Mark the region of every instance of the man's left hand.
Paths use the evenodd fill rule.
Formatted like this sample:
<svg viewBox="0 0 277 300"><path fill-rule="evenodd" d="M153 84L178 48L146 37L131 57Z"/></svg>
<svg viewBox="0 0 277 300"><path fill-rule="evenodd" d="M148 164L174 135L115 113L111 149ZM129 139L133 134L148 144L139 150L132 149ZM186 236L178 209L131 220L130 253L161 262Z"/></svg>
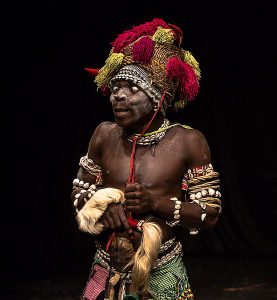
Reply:
<svg viewBox="0 0 277 300"><path fill-rule="evenodd" d="M153 196L151 194L143 185L137 183L127 184L125 191L126 207L126 209L131 212L143 213L147 213L153 210L154 200Z"/></svg>

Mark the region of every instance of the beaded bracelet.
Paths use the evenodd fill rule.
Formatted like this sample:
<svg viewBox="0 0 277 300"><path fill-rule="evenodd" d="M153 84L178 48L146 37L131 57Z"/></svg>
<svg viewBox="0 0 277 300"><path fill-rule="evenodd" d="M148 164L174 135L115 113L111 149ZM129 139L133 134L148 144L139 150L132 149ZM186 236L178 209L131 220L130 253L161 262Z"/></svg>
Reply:
<svg viewBox="0 0 277 300"><path fill-rule="evenodd" d="M200 216L202 223L204 223L206 219L207 213L206 214L206 209L207 205L205 203L201 202L198 200L193 200L192 203L196 203L198 205L202 208L201 216ZM200 228L193 228L195 229L190 229L190 235L195 235L199 233Z"/></svg>
<svg viewBox="0 0 277 300"><path fill-rule="evenodd" d="M74 199L73 205L75 208L76 213L80 212L79 211L78 207L78 203L80 199L80 197L82 198L85 203L89 200L96 191L96 185L94 184L89 185L89 183L85 183L76 178L73 182L74 189L77 189L77 186L82 187L86 188L85 189L81 189L78 193L75 194ZM82 195L85 193L87 193L86 195ZM85 197L81 197L82 196L83 196Z"/></svg>
<svg viewBox="0 0 277 300"><path fill-rule="evenodd" d="M75 178L73 181L73 189L77 189L81 188L93 190L96 190L96 186L95 184L91 184L91 186L89 182L85 182L82 180L77 179L79 178Z"/></svg>
<svg viewBox="0 0 277 300"><path fill-rule="evenodd" d="M180 222L181 215L180 214L181 204L182 202L175 197L171 198L170 200L174 201L174 220L169 222L167 221L166 220L166 224L170 226L171 227L173 227L179 224Z"/></svg>

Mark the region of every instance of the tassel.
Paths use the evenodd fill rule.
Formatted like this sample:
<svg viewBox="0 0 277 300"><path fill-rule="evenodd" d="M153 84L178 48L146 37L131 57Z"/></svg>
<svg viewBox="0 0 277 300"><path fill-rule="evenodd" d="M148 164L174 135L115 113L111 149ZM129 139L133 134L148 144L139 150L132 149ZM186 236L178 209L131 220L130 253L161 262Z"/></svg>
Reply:
<svg viewBox="0 0 277 300"><path fill-rule="evenodd" d="M132 273L132 280L131 291L136 291L140 290L142 292L146 292L149 287L149 282L150 272L157 261L160 247L162 239L162 232L160 227L157 223L151 222L146 222L142 224L143 229L143 233L141 243L134 256L130 263L126 266L133 264Z"/></svg>
<svg viewBox="0 0 277 300"><path fill-rule="evenodd" d="M201 71L199 67L199 63L197 61L191 53L192 52L186 51L184 49L183 53L183 57L184 61L188 63L194 70L198 79L199 81L201 77Z"/></svg>
<svg viewBox="0 0 277 300"><path fill-rule="evenodd" d="M108 83L109 78L111 74L115 73L120 67L122 63L124 56L124 54L120 53L112 53L107 59L104 66L100 69L98 74L95 79L95 81L98 86L99 87L103 85Z"/></svg>
<svg viewBox="0 0 277 300"><path fill-rule="evenodd" d="M174 39L175 37L173 31L171 29L167 29L159 27L157 31L155 33L152 38L153 40L154 41L160 44L172 44L174 43Z"/></svg>
<svg viewBox="0 0 277 300"><path fill-rule="evenodd" d="M114 48L113 52L119 52L131 43L136 40L140 37L145 35L152 36L156 31L159 25L160 26L165 28L169 28L169 27L163 19L154 18L153 20L144 24L133 27L131 30L125 31L117 36L113 43L112 41L112 45Z"/></svg>
<svg viewBox="0 0 277 300"><path fill-rule="evenodd" d="M166 73L167 75L170 80L176 79L179 81L180 85L179 90L180 88L180 98L182 99L186 98L189 101L193 100L196 96L198 93L199 89L199 85L198 80L196 74L191 66L177 57L171 57L168 61L166 68Z"/></svg>
<svg viewBox="0 0 277 300"><path fill-rule="evenodd" d="M100 90L104 96L110 96L110 90L108 86L106 85L104 85L100 87Z"/></svg>
<svg viewBox="0 0 277 300"><path fill-rule="evenodd" d="M168 24L171 29L173 30L175 37L176 43L177 41L178 46L180 46L183 40L183 31L177 26L173 24Z"/></svg>
<svg viewBox="0 0 277 300"><path fill-rule="evenodd" d="M152 39L146 36L144 37L143 37L133 44L133 60L137 62L140 62L144 64L148 64L150 61L151 60L154 48L153 47L154 43Z"/></svg>

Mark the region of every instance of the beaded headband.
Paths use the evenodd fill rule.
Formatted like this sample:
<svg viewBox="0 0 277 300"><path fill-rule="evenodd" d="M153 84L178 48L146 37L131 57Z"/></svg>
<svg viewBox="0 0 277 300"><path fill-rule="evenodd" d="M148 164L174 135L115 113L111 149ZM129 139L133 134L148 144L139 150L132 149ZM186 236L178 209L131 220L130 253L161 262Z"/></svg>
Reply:
<svg viewBox="0 0 277 300"><path fill-rule="evenodd" d="M155 88L156 87L152 85L151 79L148 72L138 65L127 65L120 69L112 79L110 80L109 85L113 84L116 80L127 80L132 82L139 87L153 100L154 104L158 105L159 101L162 96L162 94L159 89Z"/></svg>

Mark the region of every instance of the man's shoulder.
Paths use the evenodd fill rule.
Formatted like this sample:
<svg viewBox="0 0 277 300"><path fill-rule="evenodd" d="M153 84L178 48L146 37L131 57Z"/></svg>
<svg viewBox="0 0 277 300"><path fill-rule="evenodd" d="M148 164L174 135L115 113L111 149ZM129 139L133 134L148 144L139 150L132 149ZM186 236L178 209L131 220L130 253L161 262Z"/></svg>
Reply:
<svg viewBox="0 0 277 300"><path fill-rule="evenodd" d="M210 152L208 143L204 135L200 130L196 129L192 129L182 128L180 125L178 128L178 139L179 139L182 146L181 146L184 151L186 154L188 159L192 165L200 165L205 164L210 162Z"/></svg>
<svg viewBox="0 0 277 300"><path fill-rule="evenodd" d="M201 140L205 140L204 134L199 130L186 125L179 125L175 127L175 133L176 135L181 141L186 142L186 141L190 143L193 142Z"/></svg>
<svg viewBox="0 0 277 300"><path fill-rule="evenodd" d="M204 149L208 147L207 141L204 135L200 130L196 129L194 129L182 126L176 126L172 135L171 138L173 138L177 144L175 145L179 145L182 148L184 152L189 153L196 151L196 149Z"/></svg>
<svg viewBox="0 0 277 300"><path fill-rule="evenodd" d="M105 146L113 142L120 134L120 130L119 126L114 123L109 121L105 121L105 122L100 123L95 129L90 139L88 152L90 157L100 157L103 149Z"/></svg>
<svg viewBox="0 0 277 300"><path fill-rule="evenodd" d="M119 126L115 123L110 121L107 121L100 123L96 128L94 132L95 137L96 136L100 136L99 135L104 137L106 136L110 136L111 132L112 133L120 132L121 131Z"/></svg>
<svg viewBox="0 0 277 300"><path fill-rule="evenodd" d="M104 130L113 128L118 127L116 124L116 123L109 121L105 121L101 123L97 126L97 128L95 129Z"/></svg>

